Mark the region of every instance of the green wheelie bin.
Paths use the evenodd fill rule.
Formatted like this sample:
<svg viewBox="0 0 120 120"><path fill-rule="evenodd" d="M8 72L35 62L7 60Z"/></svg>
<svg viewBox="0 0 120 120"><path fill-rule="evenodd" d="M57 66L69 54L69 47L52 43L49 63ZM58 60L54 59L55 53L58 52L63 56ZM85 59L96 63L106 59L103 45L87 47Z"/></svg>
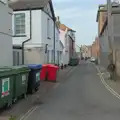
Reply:
<svg viewBox="0 0 120 120"><path fill-rule="evenodd" d="M16 66L12 67L12 68L15 73L14 80L14 86L13 99L14 103L19 97L23 96L25 99L26 96L28 84L28 77L30 69L26 66Z"/></svg>
<svg viewBox="0 0 120 120"><path fill-rule="evenodd" d="M11 106L12 105L13 91L14 76L14 71L13 73L12 69L8 68L0 68L0 108L2 108L6 106L7 107Z"/></svg>

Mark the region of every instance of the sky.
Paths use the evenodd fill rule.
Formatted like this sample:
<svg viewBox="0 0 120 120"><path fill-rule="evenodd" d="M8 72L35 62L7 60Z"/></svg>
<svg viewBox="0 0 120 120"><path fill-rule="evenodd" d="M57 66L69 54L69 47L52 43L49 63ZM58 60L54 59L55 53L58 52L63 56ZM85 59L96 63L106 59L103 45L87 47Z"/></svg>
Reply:
<svg viewBox="0 0 120 120"><path fill-rule="evenodd" d="M106 3L106 0L53 0L54 8L56 16L59 16L60 18L61 23L64 24L69 27L76 31L76 44L79 45L91 45L97 35L98 29L98 25L96 21L96 19L98 7L99 4L103 4Z"/></svg>

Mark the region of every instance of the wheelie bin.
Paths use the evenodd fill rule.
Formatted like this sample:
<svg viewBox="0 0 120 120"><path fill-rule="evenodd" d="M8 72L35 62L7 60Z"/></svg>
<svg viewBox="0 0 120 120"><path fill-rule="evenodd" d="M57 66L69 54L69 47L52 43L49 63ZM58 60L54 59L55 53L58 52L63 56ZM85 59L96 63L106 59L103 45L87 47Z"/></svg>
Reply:
<svg viewBox="0 0 120 120"><path fill-rule="evenodd" d="M23 96L25 99L26 96L28 84L28 76L30 69L29 70L28 66L13 66L12 68L15 74L14 77L14 88L13 97L14 103L19 97Z"/></svg>
<svg viewBox="0 0 120 120"><path fill-rule="evenodd" d="M48 74L47 79L49 81L56 82L57 78L58 71L59 67L54 65L47 65Z"/></svg>
<svg viewBox="0 0 120 120"><path fill-rule="evenodd" d="M0 108L2 108L6 106L8 107L12 105L13 91L14 76L13 74L15 73L11 70L13 69L7 68L0 68Z"/></svg>
<svg viewBox="0 0 120 120"><path fill-rule="evenodd" d="M34 93L32 92L37 91L40 85L40 70L42 69L42 65L28 65L28 66L31 70L29 73L28 87L28 93Z"/></svg>
<svg viewBox="0 0 120 120"><path fill-rule="evenodd" d="M42 67L40 75L40 80L45 81L47 78L46 79L47 75L47 65L44 64Z"/></svg>

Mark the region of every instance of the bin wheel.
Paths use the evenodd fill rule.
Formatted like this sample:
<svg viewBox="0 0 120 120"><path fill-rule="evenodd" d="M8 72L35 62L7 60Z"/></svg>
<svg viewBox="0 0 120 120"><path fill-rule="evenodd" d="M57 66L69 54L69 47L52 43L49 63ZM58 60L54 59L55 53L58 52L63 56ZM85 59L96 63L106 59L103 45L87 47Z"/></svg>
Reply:
<svg viewBox="0 0 120 120"><path fill-rule="evenodd" d="M14 98L13 101L13 103L16 103L17 102L17 98Z"/></svg>
<svg viewBox="0 0 120 120"><path fill-rule="evenodd" d="M7 107L8 109L12 107L12 102L8 103L7 102Z"/></svg>
<svg viewBox="0 0 120 120"><path fill-rule="evenodd" d="M35 88L36 93L37 92L39 88L37 88L39 87Z"/></svg>

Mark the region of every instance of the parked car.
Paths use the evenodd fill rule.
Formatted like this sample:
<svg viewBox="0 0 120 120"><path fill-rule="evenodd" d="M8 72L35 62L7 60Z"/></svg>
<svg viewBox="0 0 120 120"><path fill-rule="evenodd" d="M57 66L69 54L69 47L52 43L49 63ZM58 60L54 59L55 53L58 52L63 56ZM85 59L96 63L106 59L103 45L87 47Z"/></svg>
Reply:
<svg viewBox="0 0 120 120"><path fill-rule="evenodd" d="M90 61L92 62L95 62L97 60L93 57L92 56Z"/></svg>

